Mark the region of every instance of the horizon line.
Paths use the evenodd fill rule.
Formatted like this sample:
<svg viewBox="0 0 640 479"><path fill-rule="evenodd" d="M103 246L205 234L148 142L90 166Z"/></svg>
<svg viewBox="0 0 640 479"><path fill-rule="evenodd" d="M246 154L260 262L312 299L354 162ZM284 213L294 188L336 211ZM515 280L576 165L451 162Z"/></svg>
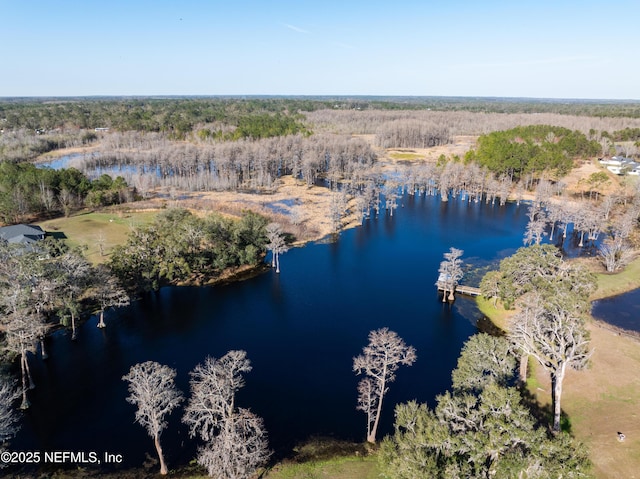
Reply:
<svg viewBox="0 0 640 479"><path fill-rule="evenodd" d="M14 100L100 99L180 99L197 98L250 99L261 98L327 100L336 99L376 99L387 100L402 99L406 100L433 99L464 100L509 101L540 101L559 102L563 101L578 102L605 102L628 103L640 103L640 99L624 98L591 98L569 97L553 97L474 95L410 95L358 94L235 94L91 94L89 95L22 95L0 96L0 101Z"/></svg>

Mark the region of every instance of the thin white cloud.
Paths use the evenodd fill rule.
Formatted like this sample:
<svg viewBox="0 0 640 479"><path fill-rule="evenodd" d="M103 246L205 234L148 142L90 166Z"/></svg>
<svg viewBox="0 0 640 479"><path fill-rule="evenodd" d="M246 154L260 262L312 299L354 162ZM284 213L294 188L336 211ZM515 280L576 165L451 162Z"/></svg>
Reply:
<svg viewBox="0 0 640 479"><path fill-rule="evenodd" d="M296 32L305 34L309 34L310 32L306 30L301 28L294 25L288 24L284 23L286 24L283 24L285 27Z"/></svg>

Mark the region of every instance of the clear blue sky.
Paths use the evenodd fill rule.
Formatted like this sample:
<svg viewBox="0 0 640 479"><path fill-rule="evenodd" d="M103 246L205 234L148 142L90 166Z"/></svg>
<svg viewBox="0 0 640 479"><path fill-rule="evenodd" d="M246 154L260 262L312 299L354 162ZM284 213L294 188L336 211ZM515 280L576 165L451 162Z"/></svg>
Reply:
<svg viewBox="0 0 640 479"><path fill-rule="evenodd" d="M102 0L0 0L0 96L166 95L369 95L492 96L555 98L640 99L640 36L637 25L640 15L639 0L508 0L418 0L315 0L237 0Z"/></svg>

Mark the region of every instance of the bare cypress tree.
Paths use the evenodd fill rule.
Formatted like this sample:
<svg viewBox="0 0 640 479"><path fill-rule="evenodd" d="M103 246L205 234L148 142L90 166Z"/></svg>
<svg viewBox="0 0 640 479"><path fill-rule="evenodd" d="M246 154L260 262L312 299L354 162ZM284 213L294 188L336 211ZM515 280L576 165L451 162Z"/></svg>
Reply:
<svg viewBox="0 0 640 479"><path fill-rule="evenodd" d="M235 396L237 391L245 385L242 374L252 370L245 351L232 350L219 359L208 357L191 372L191 397L186 407L183 422L189 426L191 436L199 435L207 444L198 451L198 463L207 468L210 476L219 479L245 479L251 477L260 466L266 462L270 455L267 444L267 436L262 419L246 409L235 407Z"/></svg>
<svg viewBox="0 0 640 479"><path fill-rule="evenodd" d="M464 252L458 248L451 247L449 252L444 254L445 260L441 262L439 270L440 275L438 281L443 289L443 303L448 299L453 302L454 298L454 292L459 280L463 277L463 270L462 268L463 262L460 258ZM447 291L449 294L447 298Z"/></svg>
<svg viewBox="0 0 640 479"><path fill-rule="evenodd" d="M13 408L13 402L20 397L20 393L12 382L0 377L0 452L4 450L4 445L13 437L19 429L17 425L18 418L16 412ZM0 462L0 468L4 467L4 463Z"/></svg>
<svg viewBox="0 0 640 479"><path fill-rule="evenodd" d="M544 210L536 204L530 204L527 215L530 218L526 228L523 241L526 246L533 244L539 245L546 234L545 230L547 221L546 220L546 216Z"/></svg>
<svg viewBox="0 0 640 479"><path fill-rule="evenodd" d="M401 364L411 366L416 359L415 348L406 345L404 341L394 332L387 328L383 328L369 332L369 344L363 348L363 353L353 359L353 369L356 374L363 373L367 376L358 383L358 409L364 411L367 416L367 442L375 443L377 430L382 409L383 398L388 389L388 383L395 381L395 373Z"/></svg>
<svg viewBox="0 0 640 479"><path fill-rule="evenodd" d="M567 368L578 370L585 368L592 352L589 348L589 335L583 319L576 313L575 301L570 293L559 291L553 298L543 297L535 293L522 303L522 309L514 317L510 338L521 351L534 357L538 362L550 375L552 386L553 432L560 432L561 405L562 387Z"/></svg>
<svg viewBox="0 0 640 479"><path fill-rule="evenodd" d="M117 279L104 267L99 266L96 270L95 283L95 295L100 307L99 312L99 320L97 327L102 328L106 327L104 320L104 314L105 310L111 307L122 307L128 305L130 300L126 292L118 283Z"/></svg>
<svg viewBox="0 0 640 479"><path fill-rule="evenodd" d="M616 237L614 238L608 238L598 247L600 260L606 268L607 272L612 273L624 268L634 257L634 251L622 237Z"/></svg>
<svg viewBox="0 0 640 479"><path fill-rule="evenodd" d="M130 395L127 399L128 402L137 406L136 421L147 430L149 436L153 438L160 463L160 474L166 475L168 471L160 443L160 437L167 424L165 417L173 411L184 400L180 391L176 389L174 381L176 374L175 370L156 362L148 361L132 366L129 373L121 378L128 382Z"/></svg>
<svg viewBox="0 0 640 479"><path fill-rule="evenodd" d="M272 252L272 267L276 267L276 273L280 273L279 260L279 256L289 250L288 249L285 239L284 233L280 224L276 223L269 223L266 227L266 235L269 242L266 247Z"/></svg>
<svg viewBox="0 0 640 479"><path fill-rule="evenodd" d="M12 353L18 355L20 359L22 384L22 398L21 409L28 409L30 406L26 391L35 387L31 374L28 359L28 353L34 354L36 351L37 342L45 335L48 328L42 317L30 313L23 309L17 311L6 318L8 320L5 326L6 342L6 349Z"/></svg>

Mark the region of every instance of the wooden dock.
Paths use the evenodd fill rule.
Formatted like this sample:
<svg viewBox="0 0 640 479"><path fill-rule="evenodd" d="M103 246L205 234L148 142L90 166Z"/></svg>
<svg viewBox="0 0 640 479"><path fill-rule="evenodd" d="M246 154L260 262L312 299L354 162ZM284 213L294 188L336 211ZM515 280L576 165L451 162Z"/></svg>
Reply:
<svg viewBox="0 0 640 479"><path fill-rule="evenodd" d="M465 285L457 285L455 289L455 293L476 297L481 295L480 288L473 287ZM443 283L437 282L436 284L439 292L444 290Z"/></svg>

